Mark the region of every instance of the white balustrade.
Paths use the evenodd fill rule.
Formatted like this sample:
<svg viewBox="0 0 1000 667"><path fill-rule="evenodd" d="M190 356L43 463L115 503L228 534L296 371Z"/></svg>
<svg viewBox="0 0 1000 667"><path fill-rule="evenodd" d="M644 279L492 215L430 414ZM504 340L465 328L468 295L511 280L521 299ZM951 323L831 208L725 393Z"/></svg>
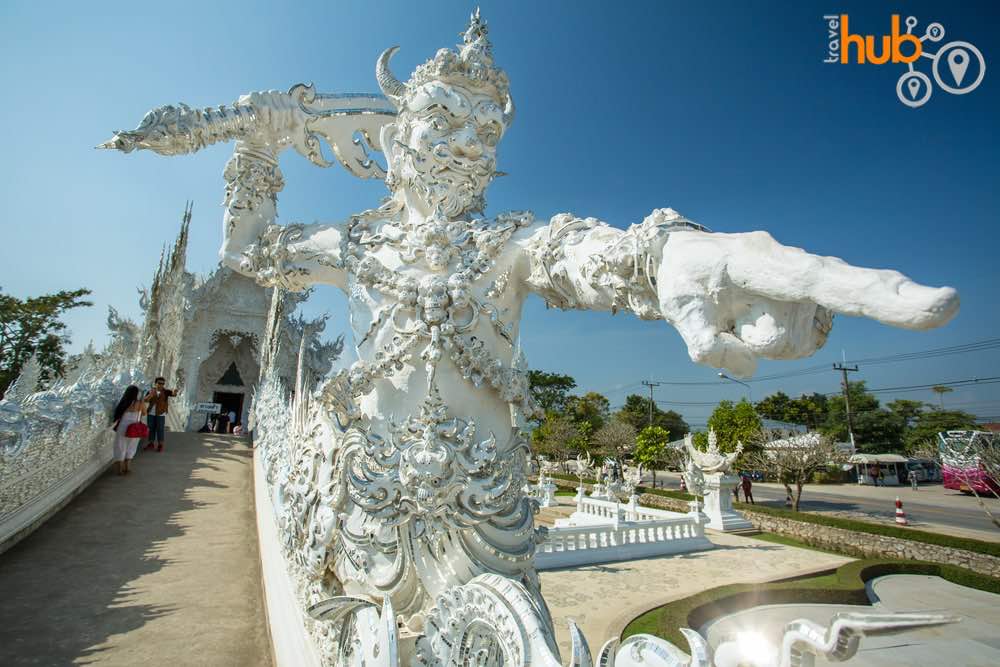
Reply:
<svg viewBox="0 0 1000 667"><path fill-rule="evenodd" d="M615 502L577 496L577 510L570 519L557 520L555 527L548 529L544 541L536 548L536 566L539 570L650 557L708 549L713 546L705 536L701 515L695 512L684 514L637 506L634 502L624 505Z"/></svg>

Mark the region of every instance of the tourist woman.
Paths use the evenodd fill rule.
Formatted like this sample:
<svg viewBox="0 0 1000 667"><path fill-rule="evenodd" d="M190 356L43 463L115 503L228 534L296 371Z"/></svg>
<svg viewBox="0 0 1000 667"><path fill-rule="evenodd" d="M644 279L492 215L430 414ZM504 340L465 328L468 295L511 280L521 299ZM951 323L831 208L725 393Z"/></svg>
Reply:
<svg viewBox="0 0 1000 667"><path fill-rule="evenodd" d="M141 438L148 433L148 429L142 421L146 411L146 403L140 399L138 386L130 385L125 391L113 412L112 421L115 434L113 453L116 474L125 475L130 472L129 465L136 452L137 446Z"/></svg>

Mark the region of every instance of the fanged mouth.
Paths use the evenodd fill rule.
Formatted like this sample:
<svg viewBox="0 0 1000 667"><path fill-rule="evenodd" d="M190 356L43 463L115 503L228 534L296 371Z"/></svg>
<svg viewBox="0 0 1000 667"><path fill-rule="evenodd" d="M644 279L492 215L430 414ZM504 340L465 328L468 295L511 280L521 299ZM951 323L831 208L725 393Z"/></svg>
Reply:
<svg viewBox="0 0 1000 667"><path fill-rule="evenodd" d="M452 155L445 146L438 146L432 153L436 162L431 168L431 173L437 174L446 171L451 171L466 175L470 174L484 176L492 172L495 163L493 159L479 160L465 159Z"/></svg>

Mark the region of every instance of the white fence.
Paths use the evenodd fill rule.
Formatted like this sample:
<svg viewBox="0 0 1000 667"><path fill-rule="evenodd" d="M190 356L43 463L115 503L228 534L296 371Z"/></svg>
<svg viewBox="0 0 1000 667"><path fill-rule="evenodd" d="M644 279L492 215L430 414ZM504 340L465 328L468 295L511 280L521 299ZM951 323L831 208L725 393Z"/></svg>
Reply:
<svg viewBox="0 0 1000 667"><path fill-rule="evenodd" d="M545 538L536 551L536 567L540 570L589 564L627 560L710 549L714 546L704 535L703 516L697 512L682 514L638 506L633 502L627 505L590 498L577 499L578 510L570 520L579 525L549 528Z"/></svg>

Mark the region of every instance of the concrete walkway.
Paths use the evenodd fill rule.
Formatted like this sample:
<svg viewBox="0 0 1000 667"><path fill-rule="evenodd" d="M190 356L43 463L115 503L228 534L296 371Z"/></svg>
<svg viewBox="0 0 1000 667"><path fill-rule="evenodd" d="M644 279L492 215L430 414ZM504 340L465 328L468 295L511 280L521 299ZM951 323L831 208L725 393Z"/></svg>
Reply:
<svg viewBox="0 0 1000 667"><path fill-rule="evenodd" d="M575 620L589 641L592 651L597 651L606 640L618 636L632 619L653 608L707 589L731 583L756 583L797 576L834 568L853 559L748 538L708 531L708 537L717 546L713 550L647 559L540 572L542 592L552 615L560 648L565 659L569 654L567 618ZM560 506L543 510L535 519L539 525L550 525L555 517L567 515L574 509L567 503L572 499L560 497Z"/></svg>
<svg viewBox="0 0 1000 667"><path fill-rule="evenodd" d="M270 649L263 607L252 488L252 452L246 440L225 436L170 433L165 453L141 452L127 478L107 473L38 530L0 558L0 665L99 665L143 666L220 665L247 666L270 665Z"/></svg>

